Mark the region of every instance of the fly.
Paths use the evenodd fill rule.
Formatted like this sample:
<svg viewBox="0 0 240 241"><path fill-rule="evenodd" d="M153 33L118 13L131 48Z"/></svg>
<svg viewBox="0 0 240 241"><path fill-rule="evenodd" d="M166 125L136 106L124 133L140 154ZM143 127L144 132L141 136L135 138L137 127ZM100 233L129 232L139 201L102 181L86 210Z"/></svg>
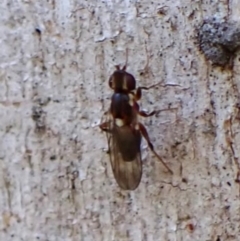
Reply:
<svg viewBox="0 0 240 241"><path fill-rule="evenodd" d="M107 133L107 137L110 155L111 164L115 179L120 187L125 190L133 190L137 188L141 180L142 173L141 142L142 136L147 142L148 146L153 153L171 174L173 174L172 170L168 167L159 155L155 152L154 147L150 140L148 133L144 125L138 121L138 115L145 117L153 116L157 111L154 111L147 113L139 108L137 101L141 99L142 90L148 90L156 86L155 85L148 87L138 87L136 90L136 81L133 75L126 71L126 64L122 69L116 65L116 69L109 79L109 86L114 92L111 99L111 103L109 111L109 118L105 123L100 124L100 128Z"/></svg>

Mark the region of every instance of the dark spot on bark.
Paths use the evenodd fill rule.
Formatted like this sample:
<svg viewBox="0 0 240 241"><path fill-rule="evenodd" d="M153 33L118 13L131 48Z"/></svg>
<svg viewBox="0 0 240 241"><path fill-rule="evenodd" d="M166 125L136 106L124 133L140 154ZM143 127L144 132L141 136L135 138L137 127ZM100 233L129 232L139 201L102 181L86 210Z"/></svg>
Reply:
<svg viewBox="0 0 240 241"><path fill-rule="evenodd" d="M194 230L194 225L190 223L190 224L187 225L188 230L191 232L195 231Z"/></svg>
<svg viewBox="0 0 240 241"><path fill-rule="evenodd" d="M56 155L52 155L51 157L50 155L50 160L55 160L56 159Z"/></svg>
<svg viewBox="0 0 240 241"><path fill-rule="evenodd" d="M45 122L45 114L46 114L43 110L41 104L38 103L37 105L33 106L32 111L32 119L33 119L35 123L35 127L37 132L41 132L45 131L46 127Z"/></svg>
<svg viewBox="0 0 240 241"><path fill-rule="evenodd" d="M41 35L41 30L39 28L35 28L35 32L40 35Z"/></svg>
<svg viewBox="0 0 240 241"><path fill-rule="evenodd" d="M186 178L182 178L182 182L187 183L188 183L187 179Z"/></svg>

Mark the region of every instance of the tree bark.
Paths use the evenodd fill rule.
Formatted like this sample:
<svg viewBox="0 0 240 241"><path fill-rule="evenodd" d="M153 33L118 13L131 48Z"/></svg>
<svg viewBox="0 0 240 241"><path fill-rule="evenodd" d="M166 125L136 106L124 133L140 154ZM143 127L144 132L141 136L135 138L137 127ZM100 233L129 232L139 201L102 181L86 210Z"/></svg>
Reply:
<svg viewBox="0 0 240 241"><path fill-rule="evenodd" d="M47 241L111 241L139 240L146 241L191 241L237 241L240 236L239 165L239 87L238 77L240 72L239 58L236 53L231 69L213 67L200 51L196 36L196 30L206 18L214 16L239 21L239 1L174 1L110 1L81 0L77 1L27 1L5 1L1 3L0 104L0 240ZM141 107L149 111L162 110L155 116L143 119L155 148L175 174L170 175L143 142L143 175L139 187L134 191L122 191L114 180L107 151L106 135L99 130L102 115L109 107L112 92L108 86L108 79L117 64L123 65L128 57L127 70L134 75L139 86L148 86L160 82L159 86L143 93Z"/></svg>

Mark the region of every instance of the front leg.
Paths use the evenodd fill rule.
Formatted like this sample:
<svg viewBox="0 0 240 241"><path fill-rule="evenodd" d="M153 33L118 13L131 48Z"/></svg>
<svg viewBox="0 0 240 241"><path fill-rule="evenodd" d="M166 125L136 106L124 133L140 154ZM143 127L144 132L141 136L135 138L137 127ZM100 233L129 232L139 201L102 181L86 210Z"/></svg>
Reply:
<svg viewBox="0 0 240 241"><path fill-rule="evenodd" d="M136 91L135 98L136 101L140 100L142 95L142 90L148 90L157 86L158 85L160 84L158 83L159 84L155 84L148 87L138 87Z"/></svg>

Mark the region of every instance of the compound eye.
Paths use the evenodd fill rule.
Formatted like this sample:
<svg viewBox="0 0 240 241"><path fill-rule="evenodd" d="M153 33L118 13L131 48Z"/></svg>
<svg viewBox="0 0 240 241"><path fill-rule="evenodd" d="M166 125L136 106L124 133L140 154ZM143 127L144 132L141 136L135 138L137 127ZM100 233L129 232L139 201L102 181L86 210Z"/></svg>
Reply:
<svg viewBox="0 0 240 241"><path fill-rule="evenodd" d="M127 79L126 84L127 82L127 89L130 91L134 90L136 87L136 82L134 77L130 74L128 74L126 78Z"/></svg>

